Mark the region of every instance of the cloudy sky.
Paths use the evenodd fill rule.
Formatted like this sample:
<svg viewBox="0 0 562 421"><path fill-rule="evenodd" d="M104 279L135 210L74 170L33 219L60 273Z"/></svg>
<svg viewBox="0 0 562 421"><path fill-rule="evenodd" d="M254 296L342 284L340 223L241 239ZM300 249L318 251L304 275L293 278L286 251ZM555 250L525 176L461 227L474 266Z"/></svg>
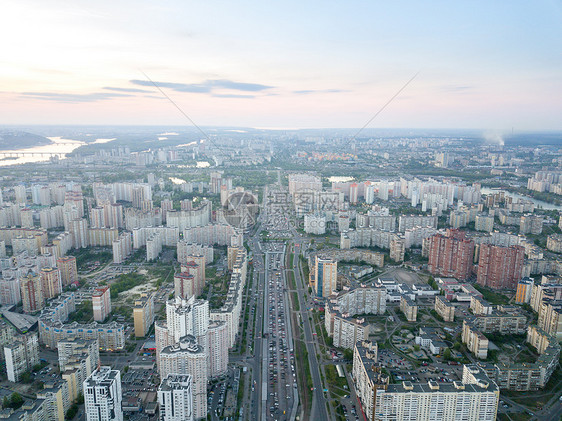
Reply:
<svg viewBox="0 0 562 421"><path fill-rule="evenodd" d="M369 127L464 128L512 130L562 129L562 3L558 1L373 1L237 1L50 0L5 0L0 17L0 32L3 41L0 57L0 124L190 124L152 83L150 79L199 125L303 128L308 127L360 127L417 73L417 76Z"/></svg>

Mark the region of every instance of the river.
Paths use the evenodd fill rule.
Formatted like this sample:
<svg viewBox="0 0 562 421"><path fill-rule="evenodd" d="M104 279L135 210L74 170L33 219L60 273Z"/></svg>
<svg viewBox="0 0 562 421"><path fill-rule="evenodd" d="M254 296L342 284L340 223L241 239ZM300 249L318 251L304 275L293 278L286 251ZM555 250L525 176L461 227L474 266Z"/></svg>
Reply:
<svg viewBox="0 0 562 421"><path fill-rule="evenodd" d="M44 145L30 148L7 150L0 151L0 153L16 153L20 152L31 153L57 153L66 154L71 152L81 146L85 145L86 143L82 141L60 138L62 137L47 137L52 143L48 145ZM8 159L0 160L0 166L10 166L28 163L49 161L50 157L49 155L27 155L25 156L19 156L14 159Z"/></svg>
<svg viewBox="0 0 562 421"><path fill-rule="evenodd" d="M501 191L505 191L505 194L512 197L524 200L532 201L536 206L546 210L555 210L562 211L562 206L559 206L546 202L522 195L515 193L510 192L499 188L495 189L488 188L484 186L481 190L481 194L486 194L497 193Z"/></svg>

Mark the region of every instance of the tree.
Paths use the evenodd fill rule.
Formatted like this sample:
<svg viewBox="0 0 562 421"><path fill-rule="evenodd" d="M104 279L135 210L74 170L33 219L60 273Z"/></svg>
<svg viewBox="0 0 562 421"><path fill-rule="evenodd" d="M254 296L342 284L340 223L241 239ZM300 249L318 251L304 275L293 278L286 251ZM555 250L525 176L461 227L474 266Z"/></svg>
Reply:
<svg viewBox="0 0 562 421"><path fill-rule="evenodd" d="M443 357L445 361L448 361L452 359L451 354L451 350L448 348L446 348L443 354Z"/></svg>
<svg viewBox="0 0 562 421"><path fill-rule="evenodd" d="M353 351L348 349L346 349L345 351L344 349L343 355L345 360L352 360L353 358Z"/></svg>
<svg viewBox="0 0 562 421"><path fill-rule="evenodd" d="M3 399L2 403L2 407L4 408L8 408L10 405L10 399L6 395Z"/></svg>
<svg viewBox="0 0 562 421"><path fill-rule="evenodd" d="M19 394L19 393L15 392L10 396L10 407L14 409L18 409L19 408L23 405L24 401L23 397Z"/></svg>
<svg viewBox="0 0 562 421"><path fill-rule="evenodd" d="M21 376L21 377L20 381L25 384L31 383L32 381L32 379L31 375L29 371L25 371Z"/></svg>
<svg viewBox="0 0 562 421"><path fill-rule="evenodd" d="M456 351L460 350L461 346L461 343L458 341L456 341L453 347L453 349L458 350Z"/></svg>
<svg viewBox="0 0 562 421"><path fill-rule="evenodd" d="M75 404L73 404L68 410L65 415L65 419L68 420L72 420L76 415L78 411L78 406Z"/></svg>

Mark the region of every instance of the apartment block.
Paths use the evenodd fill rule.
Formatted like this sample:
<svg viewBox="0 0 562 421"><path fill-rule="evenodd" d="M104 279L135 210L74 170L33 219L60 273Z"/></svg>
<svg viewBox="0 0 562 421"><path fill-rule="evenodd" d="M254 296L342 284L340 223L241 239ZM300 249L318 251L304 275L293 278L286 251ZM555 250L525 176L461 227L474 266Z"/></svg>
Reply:
<svg viewBox="0 0 562 421"><path fill-rule="evenodd" d="M329 297L331 301L336 304L340 312L349 314L353 316L357 314L384 314L386 311L386 303L387 293L386 288L377 286L375 287L360 287L346 290L346 288L333 297Z"/></svg>
<svg viewBox="0 0 562 421"><path fill-rule="evenodd" d="M152 294L143 293L140 298L136 300L133 309L133 317L134 321L135 337L145 337L150 329L150 328L154 322L154 293Z"/></svg>
<svg viewBox="0 0 562 421"><path fill-rule="evenodd" d="M193 404L193 383L191 375L183 375L171 374L162 380L157 392L160 416L159 421L194 421Z"/></svg>
<svg viewBox="0 0 562 421"><path fill-rule="evenodd" d="M477 280L478 284L495 289L516 289L517 283L521 280L524 258L525 249L521 246L501 247L488 244L480 244L478 271L477 272Z"/></svg>
<svg viewBox="0 0 562 421"><path fill-rule="evenodd" d="M92 296L93 310L94 320L100 322L104 321L111 312L111 303L110 288L111 287L107 286L96 288Z"/></svg>
<svg viewBox="0 0 562 421"><path fill-rule="evenodd" d="M441 296L436 296L435 299L434 309L443 319L446 322L453 322L455 313L455 306L451 303Z"/></svg>
<svg viewBox="0 0 562 421"><path fill-rule="evenodd" d="M519 304L526 304L530 303L534 284L533 280L525 278L518 282L516 291L515 302Z"/></svg>
<svg viewBox="0 0 562 421"><path fill-rule="evenodd" d="M86 379L83 384L83 391L85 407L84 409L87 421L123 421L122 402L121 375L119 370L113 370L109 367L105 366L101 366Z"/></svg>
<svg viewBox="0 0 562 421"><path fill-rule="evenodd" d="M332 337L334 346L349 349L354 349L355 343L359 341L367 340L370 332L370 327L363 318L352 318L349 314L340 312L337 307L332 305L330 302L325 307L325 325L328 336Z"/></svg>
<svg viewBox="0 0 562 421"><path fill-rule="evenodd" d="M406 296L402 295L400 301L400 309L406 317L407 321L414 322L417 320L417 316L418 308L417 304L412 300Z"/></svg>
<svg viewBox="0 0 562 421"><path fill-rule="evenodd" d="M4 357L6 364L7 377L10 382L18 382L21 380L21 376L26 372L30 372L35 365L39 363L39 348L38 337L36 333L30 333L23 335L17 335L11 343L4 345Z"/></svg>
<svg viewBox="0 0 562 421"><path fill-rule="evenodd" d="M376 390L374 410L375 415L373 419L378 421L443 420L492 421L496 420L499 398L499 390L495 383L489 379L483 371L474 366L471 368L473 375L471 379L468 375L465 382L455 381L451 383L441 383L431 380L426 383L414 383L406 381L401 384L393 384Z"/></svg>
<svg viewBox="0 0 562 421"><path fill-rule="evenodd" d="M315 255L309 276L309 282L317 297L329 297L337 288L337 262L327 259L322 259Z"/></svg>
<svg viewBox="0 0 562 421"><path fill-rule="evenodd" d="M429 238L429 255L428 270L433 274L448 277L453 277L462 280L466 279L471 275L474 253L474 242L466 237L465 232L457 230L447 230L446 235L437 234Z"/></svg>

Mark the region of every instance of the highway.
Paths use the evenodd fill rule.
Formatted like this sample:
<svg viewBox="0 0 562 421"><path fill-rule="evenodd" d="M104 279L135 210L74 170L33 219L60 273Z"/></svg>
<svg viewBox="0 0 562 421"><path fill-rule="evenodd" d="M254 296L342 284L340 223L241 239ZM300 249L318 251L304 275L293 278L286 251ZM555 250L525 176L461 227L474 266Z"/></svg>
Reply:
<svg viewBox="0 0 562 421"><path fill-rule="evenodd" d="M292 269L294 273L300 310L298 313L300 317L301 325L304 331L304 340L307 348L310 368L314 388L310 418L312 420L326 420L330 419L327 412L326 405L326 398L323 391L323 387L320 375L320 366L318 362L317 355L321 351L316 349L316 338L313 332L309 318L307 309L312 306L312 302L308 301L305 293L307 282L302 279L300 268L300 263L299 256L302 252L303 243L301 238L293 227L291 227L294 243L294 252L293 265Z"/></svg>

